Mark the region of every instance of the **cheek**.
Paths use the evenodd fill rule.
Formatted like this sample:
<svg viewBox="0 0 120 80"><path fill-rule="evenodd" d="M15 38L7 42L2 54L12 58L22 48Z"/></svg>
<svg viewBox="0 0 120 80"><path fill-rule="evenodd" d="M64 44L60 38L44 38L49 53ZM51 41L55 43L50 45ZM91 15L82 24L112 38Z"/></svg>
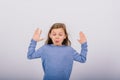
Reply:
<svg viewBox="0 0 120 80"><path fill-rule="evenodd" d="M62 36L63 39L67 38L65 37L67 36Z"/></svg>
<svg viewBox="0 0 120 80"><path fill-rule="evenodd" d="M54 40L57 39L53 36L49 37L52 39L50 40Z"/></svg>
<svg viewBox="0 0 120 80"><path fill-rule="evenodd" d="M59 39L64 40L66 38L63 36Z"/></svg>

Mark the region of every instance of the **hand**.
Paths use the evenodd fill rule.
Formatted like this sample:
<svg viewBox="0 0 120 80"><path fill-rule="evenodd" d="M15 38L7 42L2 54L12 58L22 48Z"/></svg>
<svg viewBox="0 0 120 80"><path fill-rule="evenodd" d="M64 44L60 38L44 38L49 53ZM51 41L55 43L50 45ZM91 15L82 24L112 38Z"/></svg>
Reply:
<svg viewBox="0 0 120 80"><path fill-rule="evenodd" d="M40 38L40 37L42 30L41 31L38 27L35 31L32 39L38 42L39 41L43 40L43 38Z"/></svg>
<svg viewBox="0 0 120 80"><path fill-rule="evenodd" d="M77 41L80 42L82 44L86 42L87 42L87 40L83 32L80 32L79 34L80 38L81 39Z"/></svg>

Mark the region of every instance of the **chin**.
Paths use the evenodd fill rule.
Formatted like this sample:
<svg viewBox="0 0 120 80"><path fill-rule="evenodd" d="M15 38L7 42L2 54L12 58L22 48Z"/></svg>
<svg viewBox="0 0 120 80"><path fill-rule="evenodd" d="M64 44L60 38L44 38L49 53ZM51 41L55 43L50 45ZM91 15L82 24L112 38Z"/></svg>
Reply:
<svg viewBox="0 0 120 80"><path fill-rule="evenodd" d="M58 43L55 44L53 45L60 46L63 44L56 44Z"/></svg>
<svg viewBox="0 0 120 80"><path fill-rule="evenodd" d="M54 44L57 46L62 46L59 44Z"/></svg>

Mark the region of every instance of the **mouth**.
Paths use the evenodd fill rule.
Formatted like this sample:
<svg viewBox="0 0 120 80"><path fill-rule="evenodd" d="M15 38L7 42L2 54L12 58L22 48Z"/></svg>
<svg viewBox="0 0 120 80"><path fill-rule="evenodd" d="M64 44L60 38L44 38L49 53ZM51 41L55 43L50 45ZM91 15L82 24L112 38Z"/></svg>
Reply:
<svg viewBox="0 0 120 80"><path fill-rule="evenodd" d="M59 43L59 41L57 40L54 42Z"/></svg>
<svg viewBox="0 0 120 80"><path fill-rule="evenodd" d="M61 44L61 41L59 40L54 40L54 44L58 46L62 45Z"/></svg>
<svg viewBox="0 0 120 80"><path fill-rule="evenodd" d="M53 41L55 41L55 43L59 43L61 41L57 39Z"/></svg>

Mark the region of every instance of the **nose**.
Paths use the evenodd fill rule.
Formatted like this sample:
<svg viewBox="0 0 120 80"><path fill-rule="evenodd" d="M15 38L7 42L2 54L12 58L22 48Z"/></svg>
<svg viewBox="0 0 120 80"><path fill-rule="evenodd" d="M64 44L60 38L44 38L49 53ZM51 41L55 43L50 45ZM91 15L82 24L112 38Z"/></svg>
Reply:
<svg viewBox="0 0 120 80"><path fill-rule="evenodd" d="M58 39L59 39L59 38L58 34L55 38Z"/></svg>

